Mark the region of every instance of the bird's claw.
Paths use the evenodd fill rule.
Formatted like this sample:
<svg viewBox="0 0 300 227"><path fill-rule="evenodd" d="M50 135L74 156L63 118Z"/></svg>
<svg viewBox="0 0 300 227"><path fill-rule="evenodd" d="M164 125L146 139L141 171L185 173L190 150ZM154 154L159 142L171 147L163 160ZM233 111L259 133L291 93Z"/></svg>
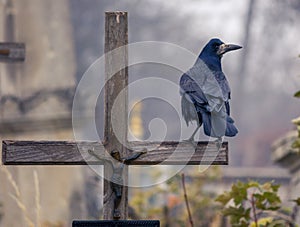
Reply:
<svg viewBox="0 0 300 227"><path fill-rule="evenodd" d="M222 145L222 139L220 138L217 139L212 142L216 145L218 151L221 149Z"/></svg>
<svg viewBox="0 0 300 227"><path fill-rule="evenodd" d="M183 140L183 142L185 142L190 143L195 149L197 147L197 143L194 139L194 138L191 137L191 138Z"/></svg>

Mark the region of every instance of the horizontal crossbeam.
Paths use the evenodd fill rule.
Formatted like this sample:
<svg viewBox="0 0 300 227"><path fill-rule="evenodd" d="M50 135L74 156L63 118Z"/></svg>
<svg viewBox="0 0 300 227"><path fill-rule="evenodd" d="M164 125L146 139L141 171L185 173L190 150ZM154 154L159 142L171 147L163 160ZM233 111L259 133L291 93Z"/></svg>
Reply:
<svg viewBox="0 0 300 227"><path fill-rule="evenodd" d="M99 142L79 142L57 141L22 141L4 140L2 146L2 161L4 165L72 165L103 164L103 161L101 161L89 153L90 150L102 157L107 157L104 146ZM228 143L224 142L218 152L215 143L203 142L198 142L196 148L191 143L185 142L176 142L172 141L160 142L153 142L137 141L128 143L128 152L136 152L146 148L147 149L147 153L128 163L130 165L155 165L155 164L170 165L228 165Z"/></svg>

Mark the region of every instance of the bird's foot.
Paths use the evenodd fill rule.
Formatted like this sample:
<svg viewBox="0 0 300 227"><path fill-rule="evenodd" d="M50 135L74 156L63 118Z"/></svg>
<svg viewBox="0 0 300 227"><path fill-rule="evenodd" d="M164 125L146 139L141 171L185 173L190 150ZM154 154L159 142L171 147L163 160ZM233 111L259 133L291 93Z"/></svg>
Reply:
<svg viewBox="0 0 300 227"><path fill-rule="evenodd" d="M222 138L218 138L212 142L216 145L217 149L218 152L222 146L222 142L223 142Z"/></svg>
<svg viewBox="0 0 300 227"><path fill-rule="evenodd" d="M186 139L182 141L185 142L190 143L195 149L197 146L197 142L195 141L193 137L188 138L190 139Z"/></svg>

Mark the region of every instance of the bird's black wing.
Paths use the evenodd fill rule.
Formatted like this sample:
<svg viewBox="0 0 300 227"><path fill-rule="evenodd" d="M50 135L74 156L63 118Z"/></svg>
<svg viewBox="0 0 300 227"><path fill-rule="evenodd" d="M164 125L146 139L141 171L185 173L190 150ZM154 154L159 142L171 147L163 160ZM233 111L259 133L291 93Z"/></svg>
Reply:
<svg viewBox="0 0 300 227"><path fill-rule="evenodd" d="M203 107L208 105L208 102L205 96L205 95L201 89L198 85L191 77L184 73L181 77L180 82L180 91L181 95L188 99L191 103L198 105L203 106Z"/></svg>
<svg viewBox="0 0 300 227"><path fill-rule="evenodd" d="M230 116L230 110L228 98L226 102L221 92L216 94L218 95L214 97L210 94L205 94L200 87L197 82L188 75L187 74L183 74L180 80L180 84L182 99L182 112L187 125L189 121L195 120L200 116L199 120L200 126L203 122L204 131L206 135L214 137L228 136L232 136L236 135L238 131L234 125L234 121ZM208 99L210 99L215 103L220 100L223 104L221 102L221 108L218 113L219 113L212 118L210 113L212 109L209 104ZM210 87L208 88L214 88L209 90L210 92L219 87L215 86L215 82L211 83L207 83Z"/></svg>
<svg viewBox="0 0 300 227"><path fill-rule="evenodd" d="M187 125L189 125L189 122L196 120L200 126L202 123L202 119L201 112L206 112L208 107L208 103L206 98L200 87L198 85L191 77L184 73L181 78L180 81L180 92L182 96L181 103L182 110L182 114L185 120Z"/></svg>

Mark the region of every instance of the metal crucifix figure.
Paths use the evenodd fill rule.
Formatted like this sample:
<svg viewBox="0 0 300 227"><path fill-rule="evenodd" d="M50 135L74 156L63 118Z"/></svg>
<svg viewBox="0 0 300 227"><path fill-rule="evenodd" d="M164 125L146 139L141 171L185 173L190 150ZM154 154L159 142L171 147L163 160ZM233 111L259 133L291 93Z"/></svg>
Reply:
<svg viewBox="0 0 300 227"><path fill-rule="evenodd" d="M126 158L122 158L119 151L115 149L109 154L113 157L113 159L96 154L94 150L89 150L88 152L99 160L108 162L112 167L113 171L110 181L112 191L115 195L114 202L114 207L113 218L116 219L120 219L121 215L119 208L119 205L121 201L122 195L122 187L124 183L123 176L122 178L124 168L129 162L138 158L143 154L147 153L147 149L143 149L142 151L137 152L133 152L130 156Z"/></svg>

